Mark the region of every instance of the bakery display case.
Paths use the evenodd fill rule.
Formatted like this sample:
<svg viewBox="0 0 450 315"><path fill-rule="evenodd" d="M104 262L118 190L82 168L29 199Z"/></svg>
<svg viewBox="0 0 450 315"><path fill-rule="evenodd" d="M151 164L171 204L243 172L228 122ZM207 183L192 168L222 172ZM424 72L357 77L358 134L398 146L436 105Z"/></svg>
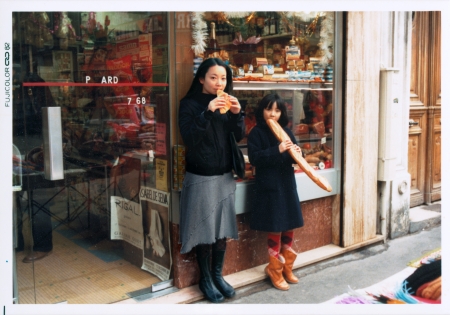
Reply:
<svg viewBox="0 0 450 315"><path fill-rule="evenodd" d="M322 191L312 183L298 166L294 165L298 185L301 189L301 200L312 199L338 193L339 189L340 147L341 84L338 79L342 74L342 54L341 50L342 34L342 13L331 12L202 12L201 17L206 26L209 37L204 51L193 45L196 60L213 57L220 58L232 68L234 95L238 98L245 113L246 136L239 144L246 158L246 178L236 179L244 191L254 177L254 171L248 160L246 143L248 134L256 123L253 112L259 102L267 93L278 93L288 104L289 126L306 156L308 164L329 180L333 187L333 192ZM193 39L201 28L194 18L193 29Z"/></svg>
<svg viewBox="0 0 450 315"><path fill-rule="evenodd" d="M288 126L294 134L299 145L302 149L306 156L305 159L314 169L321 170L333 167L333 154L332 150L333 144L332 99L332 90L317 89L313 89L298 87L296 89L288 88L281 88L269 86L259 89L249 89L244 85L238 85L235 89L235 95L240 101L244 108L245 116L246 136L239 144L246 155L246 143L247 137L251 130L256 124L254 112L259 100L269 93L277 93L287 102L289 121ZM251 179L253 175L251 171L251 166L248 166L247 178ZM302 172L302 170L295 165L296 172Z"/></svg>
<svg viewBox="0 0 450 315"><path fill-rule="evenodd" d="M306 201L337 194L340 190L340 159L341 145L339 135L341 127L338 118L341 114L340 110L336 108L334 100L338 94L331 88L327 89L319 86L316 90L309 84L299 84L295 86L273 84L238 83L234 86L234 92L245 109L245 122L247 135L255 124L253 111L258 101L268 93L276 93L285 99L288 105L288 113L290 120L288 126L293 131L298 144L306 155L305 159L312 168L321 176L325 178L332 187L332 191L328 192L316 185L302 170L298 165L294 166L298 192L302 201ZM247 154L246 136L239 144L246 160L246 176L243 180L236 177L238 186L236 192L236 213L245 213L254 198L252 188L255 171L249 162Z"/></svg>

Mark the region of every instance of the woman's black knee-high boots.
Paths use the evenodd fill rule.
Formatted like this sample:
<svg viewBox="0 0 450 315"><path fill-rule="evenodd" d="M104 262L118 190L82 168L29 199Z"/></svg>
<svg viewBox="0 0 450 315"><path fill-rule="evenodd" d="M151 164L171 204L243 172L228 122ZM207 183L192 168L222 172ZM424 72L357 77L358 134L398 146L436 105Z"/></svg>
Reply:
<svg viewBox="0 0 450 315"><path fill-rule="evenodd" d="M213 281L212 276L210 270L210 265L211 245L197 245L196 248L197 260L199 265L201 276L199 284L199 288L208 300L214 303L219 303L224 301L224 297L222 293L217 289Z"/></svg>
<svg viewBox="0 0 450 315"><path fill-rule="evenodd" d="M212 247L212 268L211 272L213 281L218 290L227 298L231 298L235 295L235 291L231 285L225 281L222 275L222 270L223 268L226 249L226 239L219 239Z"/></svg>
<svg viewBox="0 0 450 315"><path fill-rule="evenodd" d="M235 295L235 291L232 286L225 281L222 275L222 270L224 261L225 251L213 251L212 264L212 278L215 285L219 290L226 298L230 298Z"/></svg>

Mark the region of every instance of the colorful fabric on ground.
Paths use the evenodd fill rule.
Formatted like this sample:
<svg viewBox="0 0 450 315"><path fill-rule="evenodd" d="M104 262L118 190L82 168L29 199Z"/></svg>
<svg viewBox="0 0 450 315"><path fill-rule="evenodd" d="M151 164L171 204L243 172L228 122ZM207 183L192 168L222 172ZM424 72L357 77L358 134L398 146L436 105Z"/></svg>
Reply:
<svg viewBox="0 0 450 315"><path fill-rule="evenodd" d="M412 262L420 262L419 267L408 267L402 271L376 284L365 289L353 290L349 287L349 292L325 302L325 303L342 304L441 304L442 265L440 248L423 256Z"/></svg>
<svg viewBox="0 0 450 315"><path fill-rule="evenodd" d="M425 288L420 296L422 296L424 298L434 300L438 300L441 296L441 277L438 278L430 282L428 286Z"/></svg>
<svg viewBox="0 0 450 315"><path fill-rule="evenodd" d="M424 264L428 264L434 261L441 259L441 248L438 248L428 252L419 258L412 261L407 264L412 267L417 268Z"/></svg>
<svg viewBox="0 0 450 315"><path fill-rule="evenodd" d="M339 304L377 304L377 302L372 298L368 295L359 292L354 290L350 287L349 286L349 290L347 294L343 295L343 297L336 302L334 303Z"/></svg>
<svg viewBox="0 0 450 315"><path fill-rule="evenodd" d="M349 297L345 297L337 302L335 303L337 304L373 304L372 302L367 300L367 299L361 297L347 296Z"/></svg>
<svg viewBox="0 0 450 315"><path fill-rule="evenodd" d="M411 294L415 294L418 288L425 283L432 281L436 279L441 276L441 260L437 260L427 264L422 265L413 272L409 277L405 279L406 287Z"/></svg>
<svg viewBox="0 0 450 315"><path fill-rule="evenodd" d="M395 298L404 302L408 304L418 304L419 302L413 297L412 296L410 292L410 291L409 287L408 289L405 282L404 282L398 286L394 294Z"/></svg>
<svg viewBox="0 0 450 315"><path fill-rule="evenodd" d="M415 295L418 296L422 296L422 293L425 288L431 283L429 282L427 282L423 284L416 290Z"/></svg>
<svg viewBox="0 0 450 315"><path fill-rule="evenodd" d="M433 300L427 299L417 296L413 295L413 297L419 301L420 303L425 304L441 304L441 300Z"/></svg>

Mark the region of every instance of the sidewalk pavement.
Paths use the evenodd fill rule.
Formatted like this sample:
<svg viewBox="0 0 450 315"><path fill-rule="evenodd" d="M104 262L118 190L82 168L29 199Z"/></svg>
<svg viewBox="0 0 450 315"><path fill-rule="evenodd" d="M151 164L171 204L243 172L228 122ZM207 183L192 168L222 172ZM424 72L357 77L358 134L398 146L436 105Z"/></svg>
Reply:
<svg viewBox="0 0 450 315"><path fill-rule="evenodd" d="M441 204L439 202L429 206L424 205L410 209L410 233L402 237L358 249L340 256L297 269L293 273L300 279L299 284L290 285L290 290L285 292L275 289L268 278L236 290L236 296L225 301L226 304L257 304L262 303L279 304L316 304L325 302L337 296L348 292L350 288L354 290L367 287L386 279L408 267L408 263L437 248L441 247ZM200 304L212 304L204 299L193 303Z"/></svg>
<svg viewBox="0 0 450 315"><path fill-rule="evenodd" d="M299 284L291 285L290 291L281 291L274 288L264 273L264 265L234 274L226 276L225 279L236 288L236 296L218 305L205 300L197 285L166 294L138 301L131 299L122 301L115 304L180 304L188 304L200 307L208 306L215 310L224 310L234 304L252 304L252 311L258 310L263 305L270 306L281 304L317 304L325 302L337 296L348 292L349 288L354 289L361 289L377 283L407 268L409 262L418 258L428 252L441 247L441 223L440 202L427 206L421 206L410 209L410 230L408 235L382 243L382 238L365 246L361 246L345 251L333 245L316 250L310 251L305 255L300 254L297 258L295 265L301 267L293 271L300 280ZM276 314L282 314L286 313L284 309ZM329 257L326 261L322 257Z"/></svg>
<svg viewBox="0 0 450 315"><path fill-rule="evenodd" d="M294 274L299 278L299 283L291 285L289 291L282 291L275 289L267 278L262 281L237 289L235 298L225 300L227 304L317 304L322 303L342 294L349 292L349 288L355 290L365 288L392 276L408 267L408 263L437 248L441 247L441 227L437 226L420 232L395 239L382 244L372 245L337 257L295 270ZM212 304L204 299L195 304Z"/></svg>

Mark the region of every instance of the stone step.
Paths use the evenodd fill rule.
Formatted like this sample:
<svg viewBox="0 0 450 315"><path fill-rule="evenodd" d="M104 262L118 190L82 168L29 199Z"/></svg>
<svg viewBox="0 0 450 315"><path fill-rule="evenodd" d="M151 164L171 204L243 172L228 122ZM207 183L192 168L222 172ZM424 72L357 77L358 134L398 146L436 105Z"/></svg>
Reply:
<svg viewBox="0 0 450 315"><path fill-rule="evenodd" d="M423 205L411 208L409 212L410 224L409 233L415 233L441 224L441 205L440 201L429 205Z"/></svg>

